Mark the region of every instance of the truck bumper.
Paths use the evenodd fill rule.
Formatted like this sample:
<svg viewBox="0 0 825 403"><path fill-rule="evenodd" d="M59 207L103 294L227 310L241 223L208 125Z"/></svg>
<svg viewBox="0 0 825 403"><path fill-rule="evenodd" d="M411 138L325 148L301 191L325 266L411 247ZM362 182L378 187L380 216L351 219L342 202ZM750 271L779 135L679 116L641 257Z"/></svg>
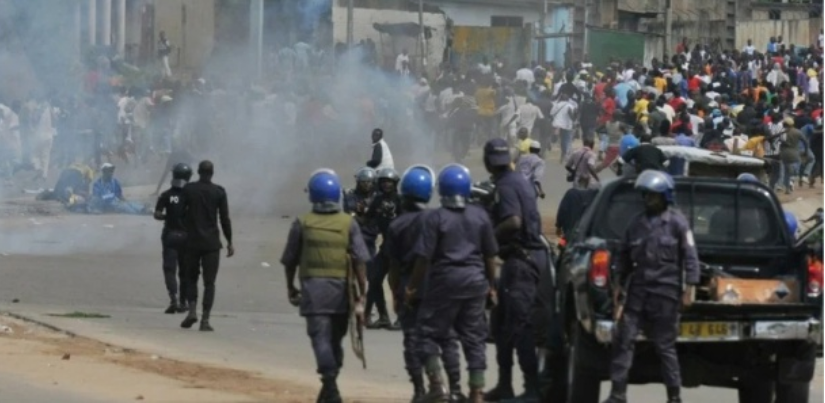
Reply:
<svg viewBox="0 0 825 403"><path fill-rule="evenodd" d="M768 341L807 341L813 343L819 343L822 336L822 325L819 320L812 318L807 320L788 321L768 320L733 321L719 322L727 325L730 330L726 335L706 335L698 336L680 335L677 341L681 343L714 342ZM605 344L611 343L615 328L614 322L609 320L595 320L594 335L598 342ZM645 340L644 335L640 333L638 340Z"/></svg>

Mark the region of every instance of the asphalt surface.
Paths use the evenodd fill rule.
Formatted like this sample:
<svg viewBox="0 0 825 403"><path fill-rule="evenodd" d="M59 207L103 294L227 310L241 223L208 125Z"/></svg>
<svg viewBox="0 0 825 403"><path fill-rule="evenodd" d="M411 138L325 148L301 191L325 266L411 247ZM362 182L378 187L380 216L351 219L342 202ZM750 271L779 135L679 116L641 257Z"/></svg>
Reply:
<svg viewBox="0 0 825 403"><path fill-rule="evenodd" d="M97 400L91 396L77 394L67 391L59 386L46 387L31 382L25 379L9 373L0 372L0 400L5 402L26 403L39 403L48 402L71 403L107 403L102 400Z"/></svg>
<svg viewBox="0 0 825 403"><path fill-rule="evenodd" d="M303 321L287 300L283 268L277 263L292 219L307 208L301 183L296 182L292 192L280 196L276 215L264 216L234 216L236 257L222 259L212 323L217 332L210 334L181 330L178 325L183 316L161 314L167 303L161 268L160 225L149 217L112 216L89 216L19 217L0 222L0 310L18 313L102 341L174 358L260 372L265 375L317 387L315 364ZM364 370L347 351L339 386L346 397L385 402L408 400L410 389L403 363L400 332L367 331L365 338L369 369ZM69 397L40 395L47 392L0 373L0 389L17 393L20 399L1 399L7 401L90 402ZM543 211L553 211L567 186L557 156L549 159L545 187L548 198L541 202ZM684 391L685 402L736 402L735 391L713 388L697 388ZM662 385L632 386L629 393L634 403L660 402L665 399ZM72 319L51 317L46 314L73 312L108 314L110 319ZM487 385L495 385L496 377L494 347L488 347ZM822 401L822 365L820 361L811 401ZM242 199L232 192L240 188L229 185L230 201ZM476 178L482 178L480 165L470 164ZM603 396L608 392L604 383Z"/></svg>

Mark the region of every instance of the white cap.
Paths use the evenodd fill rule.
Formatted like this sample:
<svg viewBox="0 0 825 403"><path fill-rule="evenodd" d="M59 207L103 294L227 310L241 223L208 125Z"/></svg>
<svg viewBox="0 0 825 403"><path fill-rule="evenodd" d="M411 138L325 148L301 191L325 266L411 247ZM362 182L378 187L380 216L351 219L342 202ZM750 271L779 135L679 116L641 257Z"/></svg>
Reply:
<svg viewBox="0 0 825 403"><path fill-rule="evenodd" d="M533 140L530 144L530 148L535 149L540 149L541 147L541 145L539 141Z"/></svg>

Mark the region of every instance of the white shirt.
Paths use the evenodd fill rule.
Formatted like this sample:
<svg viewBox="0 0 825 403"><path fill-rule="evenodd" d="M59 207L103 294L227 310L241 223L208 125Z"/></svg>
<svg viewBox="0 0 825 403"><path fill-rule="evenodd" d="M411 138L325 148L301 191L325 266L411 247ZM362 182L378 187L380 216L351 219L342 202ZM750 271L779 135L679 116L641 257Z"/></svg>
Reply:
<svg viewBox="0 0 825 403"><path fill-rule="evenodd" d="M623 73L623 78L625 82L630 82L628 81L632 80L634 73L635 75L635 70L631 68L626 70Z"/></svg>
<svg viewBox="0 0 825 403"><path fill-rule="evenodd" d="M404 70L404 62L408 62L408 65L410 60L408 55L403 54L399 54L396 59L395 66L395 70L398 72L403 72Z"/></svg>
<svg viewBox="0 0 825 403"><path fill-rule="evenodd" d="M523 69L519 69L516 73L516 80L520 80L525 81L529 84L527 85L532 85L535 81L535 76L532 70L528 68L521 68Z"/></svg>
<svg viewBox="0 0 825 403"><path fill-rule="evenodd" d="M811 94L819 94L819 80L817 76L815 76L809 78L808 87L808 93Z"/></svg>
<svg viewBox="0 0 825 403"><path fill-rule="evenodd" d="M387 144L382 138L377 144L380 144L381 149L382 153L382 158L379 164L375 169L377 171L385 168L389 168L394 169L394 162L393 157ZM374 147L376 143L373 143L373 147Z"/></svg>
<svg viewBox="0 0 825 403"><path fill-rule="evenodd" d="M565 130L572 130L574 123L573 118L570 116L575 113L576 105L569 101L559 101L554 104L550 113L553 118L553 122L552 123L553 127Z"/></svg>
<svg viewBox="0 0 825 403"><path fill-rule="evenodd" d="M478 66L478 69L481 74L491 74L492 72L492 66L488 64L486 65L482 63L481 62Z"/></svg>
<svg viewBox="0 0 825 403"><path fill-rule="evenodd" d="M534 125L536 120L540 118L544 118L544 116L539 108L535 105L527 103L519 107L518 111L519 117L519 126L522 127L527 128L528 132L532 132Z"/></svg>
<svg viewBox="0 0 825 403"><path fill-rule="evenodd" d="M660 108L658 109L661 111L665 114L668 120L668 121L672 123L676 115L676 113L672 106L666 103Z"/></svg>

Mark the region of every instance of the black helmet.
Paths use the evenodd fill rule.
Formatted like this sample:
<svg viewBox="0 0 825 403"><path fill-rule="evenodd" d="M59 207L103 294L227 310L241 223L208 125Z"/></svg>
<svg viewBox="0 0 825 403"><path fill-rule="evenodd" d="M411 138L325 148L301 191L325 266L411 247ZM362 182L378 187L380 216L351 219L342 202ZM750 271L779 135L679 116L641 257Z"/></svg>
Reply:
<svg viewBox="0 0 825 403"><path fill-rule="evenodd" d="M390 168L383 168L377 171L377 178L379 181L384 180L391 180L395 182L399 182L400 178L398 174L394 169Z"/></svg>
<svg viewBox="0 0 825 403"><path fill-rule="evenodd" d="M190 166L184 163L178 163L173 167L172 172L172 187L182 187L191 179L192 175L192 170Z"/></svg>

